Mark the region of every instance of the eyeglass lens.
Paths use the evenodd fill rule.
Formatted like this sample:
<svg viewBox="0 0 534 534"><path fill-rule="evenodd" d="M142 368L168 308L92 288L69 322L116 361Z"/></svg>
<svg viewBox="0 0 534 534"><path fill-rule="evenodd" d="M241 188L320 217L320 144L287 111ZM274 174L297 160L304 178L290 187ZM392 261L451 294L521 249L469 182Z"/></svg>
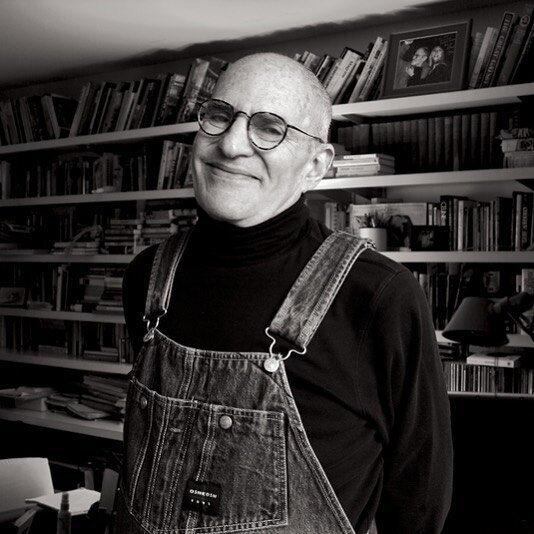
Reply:
<svg viewBox="0 0 534 534"><path fill-rule="evenodd" d="M287 130L287 124L279 116L266 112L259 112L254 114L249 118L248 125L248 135L253 144L260 148L266 149L273 148L279 144L285 137ZM224 133L232 124L236 113L231 105L221 101L212 100L204 103L201 107L198 114L200 127L206 134L215 136Z"/></svg>

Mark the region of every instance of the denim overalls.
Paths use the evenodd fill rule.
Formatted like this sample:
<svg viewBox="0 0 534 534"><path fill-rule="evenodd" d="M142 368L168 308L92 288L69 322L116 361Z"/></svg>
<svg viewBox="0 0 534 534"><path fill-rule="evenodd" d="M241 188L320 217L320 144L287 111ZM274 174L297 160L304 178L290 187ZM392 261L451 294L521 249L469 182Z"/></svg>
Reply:
<svg viewBox="0 0 534 534"><path fill-rule="evenodd" d="M349 234L336 232L324 241L300 274L266 332L270 344L269 353L208 351L183 346L167 337L157 329L159 318L166 313L175 272L188 240L188 234L171 237L157 248L150 279L145 314L148 330L132 370L125 424L125 455L116 533L205 534L227 533L330 534L355 534L353 529L310 445L289 385L283 361L294 352L301 357L349 271L361 252L372 245ZM275 349L280 339L289 341L295 348L282 355Z"/></svg>

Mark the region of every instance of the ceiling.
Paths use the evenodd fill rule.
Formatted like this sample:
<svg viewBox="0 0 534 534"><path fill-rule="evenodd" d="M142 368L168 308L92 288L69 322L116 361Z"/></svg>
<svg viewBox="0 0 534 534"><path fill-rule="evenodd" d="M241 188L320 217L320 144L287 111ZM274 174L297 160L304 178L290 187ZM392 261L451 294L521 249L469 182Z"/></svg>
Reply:
<svg viewBox="0 0 534 534"><path fill-rule="evenodd" d="M96 72L108 71L111 64L118 67L162 62L177 58L191 47L210 42L227 42L285 31L285 39L294 38L295 33L286 31L304 27L316 32L330 23L344 23L362 20L371 15L375 17L431 2L426 0L193 0L0 0L0 89L75 76L89 68Z"/></svg>

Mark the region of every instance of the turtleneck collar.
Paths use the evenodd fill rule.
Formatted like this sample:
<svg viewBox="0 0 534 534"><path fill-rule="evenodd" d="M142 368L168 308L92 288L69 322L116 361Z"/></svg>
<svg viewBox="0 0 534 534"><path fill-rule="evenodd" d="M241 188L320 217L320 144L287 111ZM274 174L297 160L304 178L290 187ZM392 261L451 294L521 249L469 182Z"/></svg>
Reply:
<svg viewBox="0 0 534 534"><path fill-rule="evenodd" d="M214 266L241 266L255 264L275 257L286 252L295 246L309 231L309 211L305 204L305 198L303 194L298 201L289 208L272 218L257 225L249 227L240 227L224 222L214 220L202 209L198 208L198 221L195 227L188 247L193 256L209 263Z"/></svg>

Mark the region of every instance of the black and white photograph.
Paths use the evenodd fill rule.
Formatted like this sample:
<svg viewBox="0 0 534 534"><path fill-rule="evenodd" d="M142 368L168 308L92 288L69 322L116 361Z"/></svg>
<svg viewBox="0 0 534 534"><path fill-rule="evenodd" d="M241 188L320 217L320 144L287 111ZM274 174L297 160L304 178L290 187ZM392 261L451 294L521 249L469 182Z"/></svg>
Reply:
<svg viewBox="0 0 534 534"><path fill-rule="evenodd" d="M383 96L387 97L414 94L421 94L448 91L462 89L464 84L466 63L470 49L470 36L471 20L462 23L449 25L440 27L403 32L391 35L387 62Z"/></svg>
<svg viewBox="0 0 534 534"><path fill-rule="evenodd" d="M534 3L498 0L252 1L188 0L3 0L0 9L0 534L534 534L534 158Z"/></svg>

